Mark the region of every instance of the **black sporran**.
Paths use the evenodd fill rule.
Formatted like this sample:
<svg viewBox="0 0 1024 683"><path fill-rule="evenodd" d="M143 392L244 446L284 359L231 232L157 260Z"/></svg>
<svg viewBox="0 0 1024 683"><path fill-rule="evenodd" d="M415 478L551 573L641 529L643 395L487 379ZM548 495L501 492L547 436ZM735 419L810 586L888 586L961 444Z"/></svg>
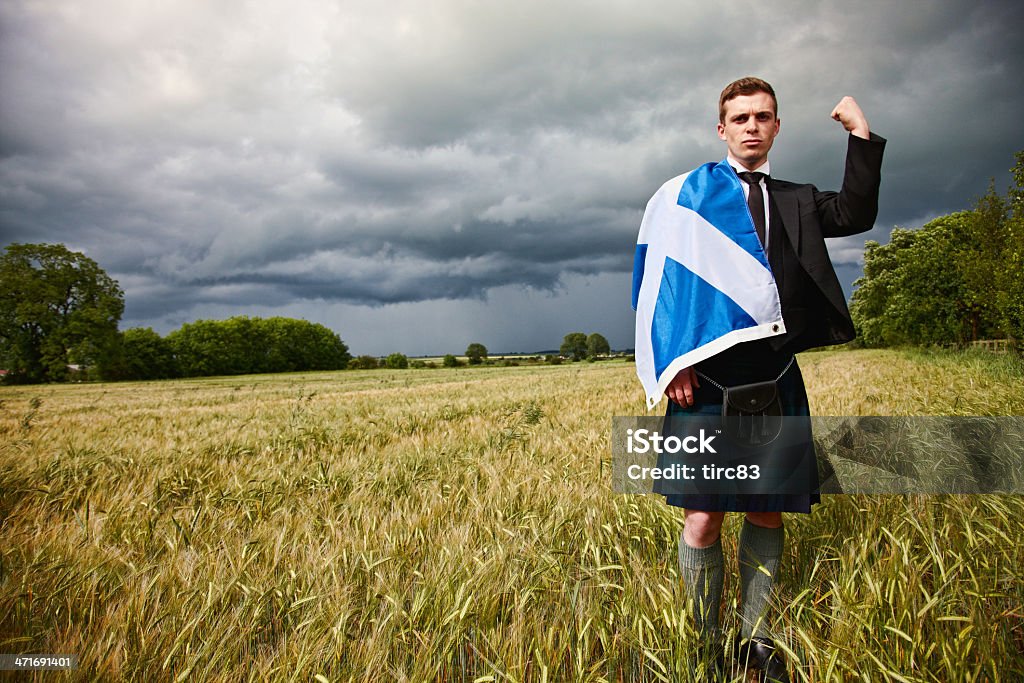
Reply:
<svg viewBox="0 0 1024 683"><path fill-rule="evenodd" d="M778 438L782 430L782 409L778 391L777 380L731 387L726 387L723 391L723 430L726 436L737 444L754 447L769 444Z"/></svg>
<svg viewBox="0 0 1024 683"><path fill-rule="evenodd" d="M749 447L757 447L771 444L780 436L783 427L782 408L778 390L778 382L789 369L793 362L792 358L782 372L773 380L730 387L724 387L702 373L697 373L723 392L722 415L722 425L723 433L736 444Z"/></svg>

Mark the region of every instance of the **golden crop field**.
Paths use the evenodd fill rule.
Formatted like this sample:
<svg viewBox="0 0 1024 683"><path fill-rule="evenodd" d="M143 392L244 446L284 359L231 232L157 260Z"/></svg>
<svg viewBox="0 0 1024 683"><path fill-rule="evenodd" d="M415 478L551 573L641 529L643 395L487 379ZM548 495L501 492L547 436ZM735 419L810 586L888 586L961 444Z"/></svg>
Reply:
<svg viewBox="0 0 1024 683"><path fill-rule="evenodd" d="M687 660L695 642L676 568L676 545L683 518L659 497L615 495L609 486L611 416L645 413L643 396L631 364L617 361L530 367L355 371L156 382L0 388L0 652L75 654L80 664L73 672L18 673L21 680L254 681L688 681ZM787 515L787 543L771 630L801 664L795 681L1014 681L1024 679L1024 498L1017 496L845 496L827 496L811 516ZM800 359L815 414L1024 415L1024 379L1019 362L999 356L891 351L805 353ZM726 601L737 602L736 529L742 516L729 515L723 537L727 562Z"/></svg>

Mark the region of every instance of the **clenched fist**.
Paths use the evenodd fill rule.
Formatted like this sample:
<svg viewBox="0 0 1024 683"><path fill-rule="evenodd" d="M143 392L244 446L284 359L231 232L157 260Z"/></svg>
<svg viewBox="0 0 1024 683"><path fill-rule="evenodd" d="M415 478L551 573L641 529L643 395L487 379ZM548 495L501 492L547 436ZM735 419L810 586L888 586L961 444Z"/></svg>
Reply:
<svg viewBox="0 0 1024 683"><path fill-rule="evenodd" d="M870 131L868 121L860 108L854 99L849 96L844 96L832 111L830 117L840 122L847 131L854 135L864 139L870 139Z"/></svg>

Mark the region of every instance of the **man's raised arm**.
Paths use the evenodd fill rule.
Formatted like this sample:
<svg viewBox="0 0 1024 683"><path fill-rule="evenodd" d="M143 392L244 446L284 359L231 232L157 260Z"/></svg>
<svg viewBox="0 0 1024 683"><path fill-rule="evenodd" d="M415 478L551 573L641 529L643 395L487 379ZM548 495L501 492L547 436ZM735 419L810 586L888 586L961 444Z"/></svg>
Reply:
<svg viewBox="0 0 1024 683"><path fill-rule="evenodd" d="M877 215L881 163L886 140L871 132L867 119L857 102L851 96L844 96L829 115L850 132L843 184L841 193L816 191L814 197L821 223L821 232L824 237L839 237L865 232L872 228Z"/></svg>

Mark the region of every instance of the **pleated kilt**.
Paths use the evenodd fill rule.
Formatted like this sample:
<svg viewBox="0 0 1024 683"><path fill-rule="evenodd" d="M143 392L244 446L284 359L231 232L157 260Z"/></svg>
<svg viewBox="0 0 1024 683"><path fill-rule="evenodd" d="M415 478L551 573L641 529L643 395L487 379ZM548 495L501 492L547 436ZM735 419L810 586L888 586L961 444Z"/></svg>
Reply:
<svg viewBox="0 0 1024 683"><path fill-rule="evenodd" d="M784 370L793 354L774 352L765 340L740 344L697 365L697 370L724 386L730 387L775 379ZM807 494L666 494L666 502L673 506L702 511L770 512L788 512L809 513L813 505L821 502L816 488ZM808 421L806 432L807 438L803 446L816 474L817 460L810 428L810 411L803 379L797 363L793 363L777 383L783 415L791 417L806 417ZM666 418L676 415L720 416L722 412L723 392L707 380L699 379L700 384L695 393L695 404L691 407L682 407L669 399Z"/></svg>

